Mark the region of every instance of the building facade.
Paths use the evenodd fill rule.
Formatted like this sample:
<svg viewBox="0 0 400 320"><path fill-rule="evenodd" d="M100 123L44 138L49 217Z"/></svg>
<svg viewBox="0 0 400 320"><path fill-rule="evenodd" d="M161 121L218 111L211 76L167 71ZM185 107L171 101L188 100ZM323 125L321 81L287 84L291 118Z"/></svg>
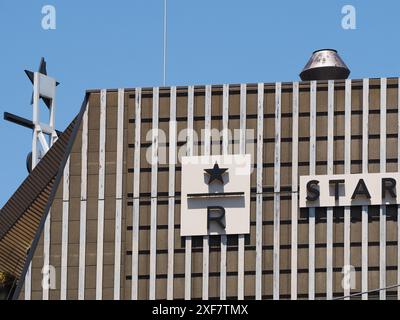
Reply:
<svg viewBox="0 0 400 320"><path fill-rule="evenodd" d="M397 205L299 208L299 176L386 172L398 172L400 167L400 95L398 78L375 79L149 88L88 91L88 100L80 126L66 164L45 225L19 299L330 299L398 284L400 277L400 229L398 224L400 212ZM244 235L180 237L181 199L181 156L250 154L252 171L250 178L250 233ZM395 287L358 296L353 299L399 299L400 289Z"/></svg>

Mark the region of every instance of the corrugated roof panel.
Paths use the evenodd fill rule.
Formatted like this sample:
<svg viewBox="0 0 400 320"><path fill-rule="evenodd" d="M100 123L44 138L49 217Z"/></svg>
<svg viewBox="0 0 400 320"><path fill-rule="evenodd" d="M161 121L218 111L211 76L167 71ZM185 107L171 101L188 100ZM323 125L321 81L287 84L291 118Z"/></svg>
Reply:
<svg viewBox="0 0 400 320"><path fill-rule="evenodd" d="M33 242L33 247L42 230L41 225L43 219L51 205L55 193L53 189L56 188L61 179L58 178L59 173L63 171L63 167L68 156L78 128L86 105L86 97L79 114L71 123L54 144L39 163L20 186L0 211L0 271L7 272L19 280L23 275L24 269L29 251Z"/></svg>

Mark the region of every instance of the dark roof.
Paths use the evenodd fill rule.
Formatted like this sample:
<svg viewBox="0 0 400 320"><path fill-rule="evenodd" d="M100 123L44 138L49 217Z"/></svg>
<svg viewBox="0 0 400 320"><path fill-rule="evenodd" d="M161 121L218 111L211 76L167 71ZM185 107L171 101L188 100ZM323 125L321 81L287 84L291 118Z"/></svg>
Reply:
<svg viewBox="0 0 400 320"><path fill-rule="evenodd" d="M62 177L64 168L80 125L81 121L86 105L86 96L79 114L71 123L15 192L0 211L0 271L7 272L16 278L17 280L22 279L18 284L19 290L22 286L24 277L32 257L43 228L48 212L51 206L59 184Z"/></svg>

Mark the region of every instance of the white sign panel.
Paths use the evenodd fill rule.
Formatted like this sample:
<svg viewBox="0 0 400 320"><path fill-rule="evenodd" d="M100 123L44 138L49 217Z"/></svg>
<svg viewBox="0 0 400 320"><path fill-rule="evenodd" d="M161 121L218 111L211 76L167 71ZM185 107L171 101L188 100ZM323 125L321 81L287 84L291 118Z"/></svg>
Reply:
<svg viewBox="0 0 400 320"><path fill-rule="evenodd" d="M232 234L246 234L250 232L250 185L251 159L250 155L220 155L216 156L204 156L182 157L181 213L181 236L190 236Z"/></svg>
<svg viewBox="0 0 400 320"><path fill-rule="evenodd" d="M39 91L40 95L49 98L54 99L55 95L56 87L56 80L46 75L40 74L39 75Z"/></svg>
<svg viewBox="0 0 400 320"><path fill-rule="evenodd" d="M300 177L300 208L313 207L328 207L343 206L366 205L398 204L400 203L397 191L400 181L400 173L372 173L368 174L327 175L303 176Z"/></svg>

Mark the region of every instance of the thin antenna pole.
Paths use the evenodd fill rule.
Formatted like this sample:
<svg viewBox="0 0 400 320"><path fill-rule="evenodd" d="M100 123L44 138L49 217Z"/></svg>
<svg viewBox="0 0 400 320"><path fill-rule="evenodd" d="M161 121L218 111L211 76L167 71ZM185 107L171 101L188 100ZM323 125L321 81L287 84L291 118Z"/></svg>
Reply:
<svg viewBox="0 0 400 320"><path fill-rule="evenodd" d="M163 86L167 85L166 84L166 58L167 52L166 54L167 48L167 0L164 0L164 33L163 37L164 41L163 50Z"/></svg>

